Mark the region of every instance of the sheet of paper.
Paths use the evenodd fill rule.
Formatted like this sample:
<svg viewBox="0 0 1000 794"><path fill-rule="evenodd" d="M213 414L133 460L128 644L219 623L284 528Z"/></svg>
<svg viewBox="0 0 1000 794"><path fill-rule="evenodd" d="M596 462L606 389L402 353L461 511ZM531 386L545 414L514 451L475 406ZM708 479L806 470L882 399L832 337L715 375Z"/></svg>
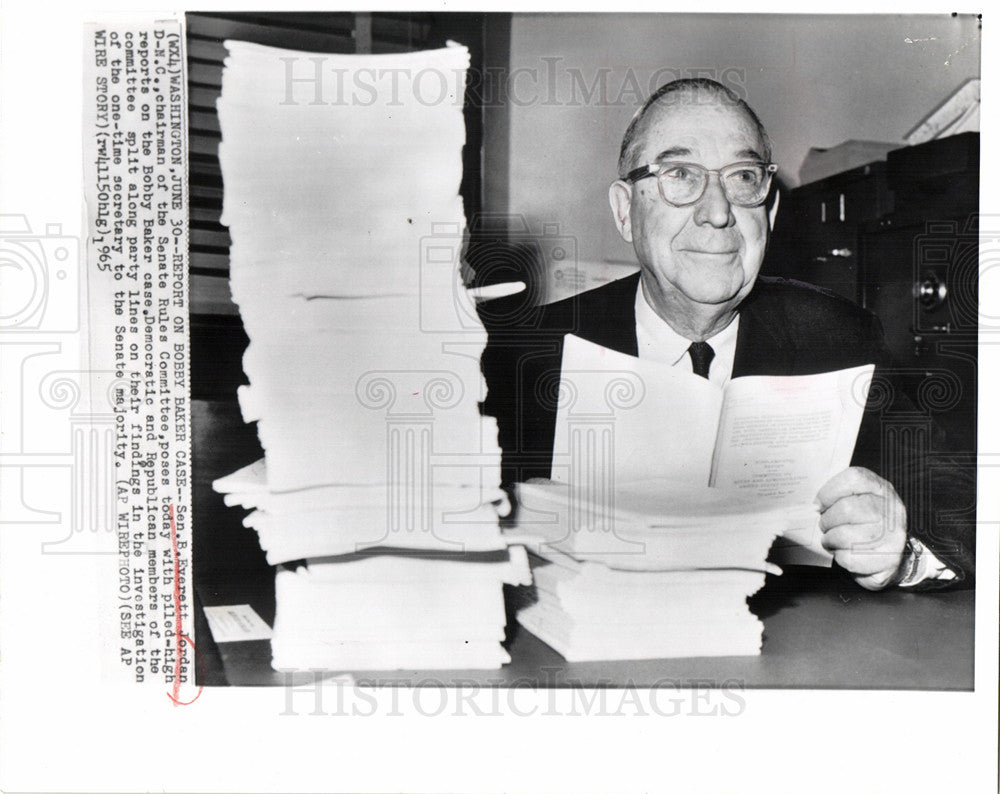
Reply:
<svg viewBox="0 0 1000 794"><path fill-rule="evenodd" d="M677 515L689 522L697 514L721 518L715 511L726 506L709 498L703 505L680 503L707 483L720 490L771 499L774 507L785 505L786 517L776 522L783 537L776 549L777 559L786 564L831 565L832 557L821 545L822 534L809 507L822 484L850 463L874 368L870 365L810 376L737 378L722 391L703 378L613 351L568 335L564 347L552 474L553 481L572 483L576 492L590 494L577 501L575 523L590 530L574 540L574 553L628 553L626 516L618 510L614 530L595 534L596 527L608 529L609 496L637 480L661 479L667 482L675 506L663 515ZM637 491L628 498L633 504L650 496ZM581 503L593 514L587 520L578 515Z"/></svg>
<svg viewBox="0 0 1000 794"><path fill-rule="evenodd" d="M552 471L554 481L587 483L608 487L636 480L656 478L670 479L679 486L707 486L723 393L715 384L687 372L613 351L568 334L564 343Z"/></svg>
<svg viewBox="0 0 1000 794"><path fill-rule="evenodd" d="M218 643L270 639L272 635L272 630L248 603L228 606L210 606L204 607L204 613L214 640Z"/></svg>
<svg viewBox="0 0 1000 794"><path fill-rule="evenodd" d="M713 486L771 497L810 501L830 477L849 466L875 365L865 366L808 376L738 378L729 383L719 428L712 482Z"/></svg>
<svg viewBox="0 0 1000 794"><path fill-rule="evenodd" d="M771 570L765 561L773 539L787 528L815 522L816 510L811 504L799 508L708 488L678 492L672 489L670 481L656 480L617 490L609 501L597 501L593 492L564 484L520 484L517 490L519 505L518 530L537 539L532 546L544 557L550 548L581 560L596 561L615 569L635 571L671 571L701 569L737 568L762 571ZM531 544L529 537L522 537L523 542Z"/></svg>

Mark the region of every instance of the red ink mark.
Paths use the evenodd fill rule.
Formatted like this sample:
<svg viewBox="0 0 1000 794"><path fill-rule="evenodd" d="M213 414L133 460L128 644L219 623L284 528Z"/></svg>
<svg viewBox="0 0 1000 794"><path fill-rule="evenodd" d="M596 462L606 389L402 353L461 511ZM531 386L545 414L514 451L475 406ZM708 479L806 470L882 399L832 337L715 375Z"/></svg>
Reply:
<svg viewBox="0 0 1000 794"><path fill-rule="evenodd" d="M418 392L414 392L413 391L412 396L416 396L420 393Z"/></svg>
<svg viewBox="0 0 1000 794"><path fill-rule="evenodd" d="M181 671L182 647L184 642L190 644L198 659L197 650L192 640L183 633L181 606L181 595L179 573L179 564L177 531L174 507L173 503L168 503L168 513L170 524L170 536L174 570L173 591L175 622L175 644L176 650L173 686L173 693L167 692L168 697L177 705L189 705L199 698L203 686L198 686L198 694L190 701L185 702L179 699L181 683L180 675Z"/></svg>
<svg viewBox="0 0 1000 794"><path fill-rule="evenodd" d="M174 694L168 692L167 696L173 701L175 705L182 706L189 705L196 701L200 696L204 688L204 685L198 685L198 690L196 695L189 701L180 701L175 696L179 689L178 679L175 675ZM204 660L200 655L194 642L187 635L181 634L180 638L188 644L189 644L194 652L199 667L202 678L204 674Z"/></svg>

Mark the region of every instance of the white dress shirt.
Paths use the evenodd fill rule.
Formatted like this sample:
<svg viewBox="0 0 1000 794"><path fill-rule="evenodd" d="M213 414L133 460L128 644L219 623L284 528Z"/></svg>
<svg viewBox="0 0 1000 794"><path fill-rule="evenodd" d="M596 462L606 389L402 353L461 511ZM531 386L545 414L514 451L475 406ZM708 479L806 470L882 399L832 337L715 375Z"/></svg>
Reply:
<svg viewBox="0 0 1000 794"><path fill-rule="evenodd" d="M677 333L656 313L647 300L640 280L635 302L636 330L639 358L685 368L688 372L693 370L693 363L687 351L692 342ZM731 379L735 353L739 319L738 315L728 326L706 341L711 345L714 355L709 368L709 381L721 388Z"/></svg>

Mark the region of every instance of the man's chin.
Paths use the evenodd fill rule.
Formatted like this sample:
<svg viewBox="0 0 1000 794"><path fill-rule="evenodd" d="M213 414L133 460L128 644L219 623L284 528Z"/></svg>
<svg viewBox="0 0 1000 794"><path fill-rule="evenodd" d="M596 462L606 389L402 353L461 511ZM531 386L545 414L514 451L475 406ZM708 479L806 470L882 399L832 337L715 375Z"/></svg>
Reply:
<svg viewBox="0 0 1000 794"><path fill-rule="evenodd" d="M741 302L742 298L738 293L725 296L699 296L692 299L694 303L707 307L709 306L723 308L733 308Z"/></svg>
<svg viewBox="0 0 1000 794"><path fill-rule="evenodd" d="M738 304L749 290L749 286L741 280L737 284L729 283L709 283L701 282L692 286L689 290L683 292L689 300L695 303L707 306L724 306L728 304Z"/></svg>
<svg viewBox="0 0 1000 794"><path fill-rule="evenodd" d="M729 272L704 268L697 270L689 270L679 278L658 280L654 275L653 280L658 282L664 296L672 295L693 306L714 307L721 310L729 309L738 304L750 291L753 283L748 284L741 265L736 269L728 269ZM656 295L656 286L651 291L647 286L647 295Z"/></svg>

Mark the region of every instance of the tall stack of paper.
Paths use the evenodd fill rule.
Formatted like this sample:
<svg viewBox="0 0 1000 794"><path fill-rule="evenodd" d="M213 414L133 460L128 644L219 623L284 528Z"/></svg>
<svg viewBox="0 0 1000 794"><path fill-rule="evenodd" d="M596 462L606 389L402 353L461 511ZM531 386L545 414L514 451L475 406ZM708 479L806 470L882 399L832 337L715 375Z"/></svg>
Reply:
<svg viewBox="0 0 1000 794"><path fill-rule="evenodd" d="M251 384L238 392L244 421L255 422L266 459L215 482L229 504L253 508L245 523L256 530L271 565L306 559L305 566L281 566L276 575L277 617L272 645L274 665L339 668L496 667L504 660L502 583L525 581L529 571L523 550L511 554L499 532L494 502L501 499L495 422L478 414L484 388L479 363L486 336L459 273L465 221L458 189L462 174L464 76L470 59L464 47L388 56L319 55L229 41L218 112L223 137L219 152L225 188L223 219L232 236L230 286L250 341L242 363ZM432 76L440 90L427 94Z"/></svg>

